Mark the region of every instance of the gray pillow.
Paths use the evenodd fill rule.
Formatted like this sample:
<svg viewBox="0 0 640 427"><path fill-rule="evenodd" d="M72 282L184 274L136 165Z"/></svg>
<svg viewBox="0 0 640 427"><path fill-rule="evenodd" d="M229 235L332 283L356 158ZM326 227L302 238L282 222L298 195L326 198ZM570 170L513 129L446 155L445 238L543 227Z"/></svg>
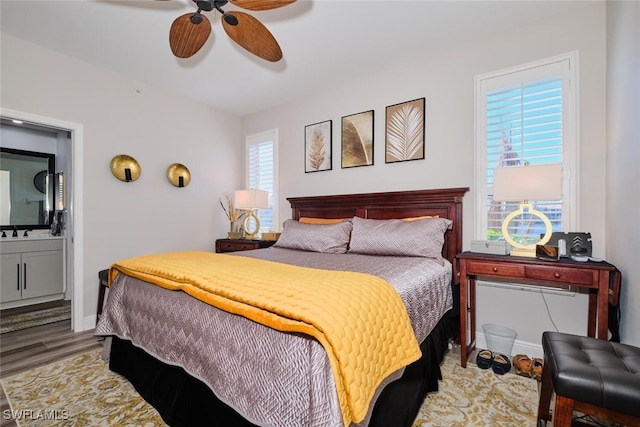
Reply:
<svg viewBox="0 0 640 427"><path fill-rule="evenodd" d="M443 218L429 218L407 221L399 219L378 220L355 217L351 219L353 224L349 253L355 253L377 255L410 256L428 257L440 260L444 241L444 235L447 229L451 229L453 221Z"/></svg>
<svg viewBox="0 0 640 427"><path fill-rule="evenodd" d="M284 222L282 232L276 243L272 246L282 248L295 249L307 251L329 253L344 253L347 251L352 225L351 219L333 224L309 224L289 219Z"/></svg>

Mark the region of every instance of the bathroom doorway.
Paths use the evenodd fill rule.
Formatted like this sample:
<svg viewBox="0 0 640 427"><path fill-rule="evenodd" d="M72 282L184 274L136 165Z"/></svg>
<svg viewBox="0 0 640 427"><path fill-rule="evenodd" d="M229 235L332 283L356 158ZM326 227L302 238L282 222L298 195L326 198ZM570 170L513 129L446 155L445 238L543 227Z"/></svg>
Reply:
<svg viewBox="0 0 640 427"><path fill-rule="evenodd" d="M51 144L56 146L49 151L56 153L56 172L64 172L64 205L55 206L58 210L64 212L60 215L64 223L63 233L65 248L64 266L65 270L65 299L71 300L71 327L73 331L77 332L87 329L84 324L83 290L82 233L82 204L76 201L82 200L82 166L83 126L79 124L2 108L0 116L3 124L16 125L10 130L15 131L15 126L23 126L26 132L37 132L50 133L56 136L51 139ZM2 145L9 144L3 140Z"/></svg>

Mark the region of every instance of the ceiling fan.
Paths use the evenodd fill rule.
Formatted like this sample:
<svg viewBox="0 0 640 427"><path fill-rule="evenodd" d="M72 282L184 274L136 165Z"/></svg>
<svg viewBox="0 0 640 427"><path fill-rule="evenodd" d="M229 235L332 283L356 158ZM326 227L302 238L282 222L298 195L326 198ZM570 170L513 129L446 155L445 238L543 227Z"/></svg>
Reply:
<svg viewBox="0 0 640 427"><path fill-rule="evenodd" d="M211 24L208 18L200 12L216 10L222 14L221 19L224 30L232 40L251 53L267 61L276 62L282 58L282 52L279 45L274 37L266 27L257 19L249 14L237 11L226 12L221 8L228 3L247 10L256 11L269 10L285 6L297 0L191 0L199 7L195 13L187 13L177 18L171 26L169 40L172 52L176 57L183 58L190 57L200 50L207 40L211 32Z"/></svg>

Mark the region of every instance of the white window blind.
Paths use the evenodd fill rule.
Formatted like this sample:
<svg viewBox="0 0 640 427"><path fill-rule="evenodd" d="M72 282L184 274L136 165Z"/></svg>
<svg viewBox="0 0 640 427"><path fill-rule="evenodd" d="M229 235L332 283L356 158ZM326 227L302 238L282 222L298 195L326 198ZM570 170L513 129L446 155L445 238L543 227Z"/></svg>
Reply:
<svg viewBox="0 0 640 427"><path fill-rule="evenodd" d="M274 224L277 223L277 199L276 192L277 184L276 163L277 129L263 133L249 136L246 139L246 169L247 173L246 180L246 188L263 190L269 192L268 203L268 208L259 210L257 213L260 219L260 232L268 231L274 228Z"/></svg>
<svg viewBox="0 0 640 427"><path fill-rule="evenodd" d="M493 170L498 167L520 166L528 163L533 165L557 163L563 163L563 196L561 200L528 200L539 210L549 217L554 231L561 231L572 223L571 208L575 196L569 181L570 173L575 164L575 134L573 120L575 115L570 58L555 58L545 63L537 63L517 69L477 78L477 138L476 151L478 166L477 180L479 191L478 207L482 206L483 211L479 216L478 238L485 240L504 240L501 230L504 218L519 207L520 202L493 202ZM540 235L544 233L544 224L526 214L511 222L509 232L514 239L523 243L539 240Z"/></svg>

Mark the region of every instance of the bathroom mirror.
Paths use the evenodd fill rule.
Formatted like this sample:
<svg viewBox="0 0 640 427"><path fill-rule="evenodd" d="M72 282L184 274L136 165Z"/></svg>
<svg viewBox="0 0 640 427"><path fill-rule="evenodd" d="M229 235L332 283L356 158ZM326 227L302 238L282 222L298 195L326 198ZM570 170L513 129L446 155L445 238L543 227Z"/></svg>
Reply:
<svg viewBox="0 0 640 427"><path fill-rule="evenodd" d="M55 166L55 154L44 153L0 147L0 229L4 230L13 229L45 229L50 227L53 214L53 181Z"/></svg>

